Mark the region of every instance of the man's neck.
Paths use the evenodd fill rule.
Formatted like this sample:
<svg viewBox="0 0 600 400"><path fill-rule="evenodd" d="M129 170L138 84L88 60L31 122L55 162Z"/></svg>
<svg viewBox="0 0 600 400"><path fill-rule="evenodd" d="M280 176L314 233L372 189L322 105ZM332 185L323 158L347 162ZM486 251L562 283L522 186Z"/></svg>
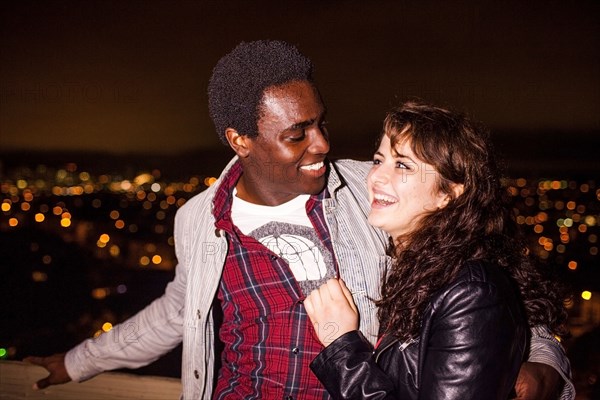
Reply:
<svg viewBox="0 0 600 400"><path fill-rule="evenodd" d="M279 193L266 195L265 193L260 193L247 185L244 179L244 175L242 175L238 181L235 187L237 191L237 197L247 202L259 205L270 206L277 206L290 201L298 196L294 194Z"/></svg>

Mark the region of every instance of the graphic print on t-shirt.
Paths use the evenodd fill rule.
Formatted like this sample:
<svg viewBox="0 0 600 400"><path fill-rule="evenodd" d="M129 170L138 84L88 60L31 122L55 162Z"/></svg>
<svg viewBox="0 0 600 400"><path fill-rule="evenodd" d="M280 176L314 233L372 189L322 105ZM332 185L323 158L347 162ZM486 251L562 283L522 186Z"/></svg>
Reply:
<svg viewBox="0 0 600 400"><path fill-rule="evenodd" d="M252 231L250 235L270 250L287 261L290 269L305 295L307 295L327 280L335 276L331 254L323 245L313 229L308 227L289 223L272 221Z"/></svg>

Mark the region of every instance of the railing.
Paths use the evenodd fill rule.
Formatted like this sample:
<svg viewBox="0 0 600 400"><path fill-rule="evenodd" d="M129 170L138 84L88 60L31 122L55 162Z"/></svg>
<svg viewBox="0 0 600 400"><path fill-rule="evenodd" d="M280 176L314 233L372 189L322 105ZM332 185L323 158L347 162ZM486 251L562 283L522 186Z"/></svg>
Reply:
<svg viewBox="0 0 600 400"><path fill-rule="evenodd" d="M55 385L42 390L33 390L33 383L47 375L46 370L41 367L19 361L0 361L0 399L4 400L41 399L66 400L84 400L88 399L99 400L143 399L154 400L178 400L182 389L180 379L150 376L140 376L131 374L107 372L99 375L92 379L82 383L71 382L63 385Z"/></svg>

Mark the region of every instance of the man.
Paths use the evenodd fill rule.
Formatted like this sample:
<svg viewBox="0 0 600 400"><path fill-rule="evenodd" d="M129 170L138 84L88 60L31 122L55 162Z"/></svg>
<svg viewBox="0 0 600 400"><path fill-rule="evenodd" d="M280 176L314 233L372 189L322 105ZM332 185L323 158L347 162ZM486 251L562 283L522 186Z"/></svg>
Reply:
<svg viewBox="0 0 600 400"><path fill-rule="evenodd" d="M313 80L311 62L288 43L274 41L242 43L217 63L209 84L209 109L219 137L237 153L215 184L186 203L175 217L175 234L178 263L174 280L168 285L165 294L123 324L136 330L135 341L120 336L118 327L98 339L84 341L65 355L29 359L47 368L52 374L38 383L39 387L71 380L81 381L107 370L124 367L135 368L151 362L183 341L183 399L239 399L256 398L321 399L329 397L307 366L321 348L302 304L305 295L331 277L342 276L352 293L361 315L360 328L372 342L377 338L378 325L372 298L376 298L387 260L385 253L387 236L365 223L369 208L365 183L369 164L352 161L329 162L326 158L329 149L328 134L325 125L325 108ZM551 356L542 361L568 373L568 363L558 344L535 336L531 347L541 346ZM222 311L222 322L217 333L223 343L222 363L215 386L215 318ZM542 370L529 369L532 375L560 380L559 374L545 364L525 364ZM524 385L534 390L551 386ZM318 329L331 330L336 326L323 326ZM214 306L215 296L221 305Z"/></svg>

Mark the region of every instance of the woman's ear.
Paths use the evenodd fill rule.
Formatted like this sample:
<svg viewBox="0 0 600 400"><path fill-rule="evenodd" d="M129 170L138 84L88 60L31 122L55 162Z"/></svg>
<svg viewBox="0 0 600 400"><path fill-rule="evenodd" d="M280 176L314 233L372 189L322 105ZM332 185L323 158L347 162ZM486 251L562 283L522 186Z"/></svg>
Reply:
<svg viewBox="0 0 600 400"><path fill-rule="evenodd" d="M452 186L451 190L452 190L454 196L453 198L455 199L462 195L464 191L464 184L460 183L454 183Z"/></svg>
<svg viewBox="0 0 600 400"><path fill-rule="evenodd" d="M242 135L236 130L232 128L226 128L225 135L230 146L234 151L240 158L246 158L249 153L249 145L248 141L249 139L247 135Z"/></svg>
<svg viewBox="0 0 600 400"><path fill-rule="evenodd" d="M446 194L441 200L440 204L438 204L438 208L444 208L450 201L450 200L458 198L464 191L464 185L461 183L453 183L450 190L453 194Z"/></svg>

